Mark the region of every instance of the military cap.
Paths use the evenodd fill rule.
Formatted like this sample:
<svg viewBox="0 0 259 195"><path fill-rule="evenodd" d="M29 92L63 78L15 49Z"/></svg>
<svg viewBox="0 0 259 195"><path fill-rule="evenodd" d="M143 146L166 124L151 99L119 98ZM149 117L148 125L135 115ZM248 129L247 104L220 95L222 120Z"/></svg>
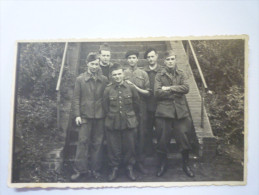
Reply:
<svg viewBox="0 0 259 195"><path fill-rule="evenodd" d="M87 57L86 62L88 63L92 61L96 61L94 60L99 59L98 55L94 52L90 52Z"/></svg>
<svg viewBox="0 0 259 195"><path fill-rule="evenodd" d="M129 52L128 50L126 54L125 55L126 60L130 55L136 55L138 59L139 55L139 52L134 50L130 50Z"/></svg>
<svg viewBox="0 0 259 195"><path fill-rule="evenodd" d="M110 51L111 50L109 45L107 44L109 43L105 43L101 45L100 44L99 52L103 51L102 50L106 51Z"/></svg>
<svg viewBox="0 0 259 195"><path fill-rule="evenodd" d="M175 52L173 50L169 50L165 52L165 58L172 56L176 56Z"/></svg>
<svg viewBox="0 0 259 195"><path fill-rule="evenodd" d="M157 55L157 53L156 49L152 48L147 48L149 49L145 51L147 52L144 53L144 59L147 59L147 55L151 52L154 51Z"/></svg>
<svg viewBox="0 0 259 195"><path fill-rule="evenodd" d="M110 73L112 73L112 71L116 70L123 69L123 66L121 64L115 63L109 68Z"/></svg>

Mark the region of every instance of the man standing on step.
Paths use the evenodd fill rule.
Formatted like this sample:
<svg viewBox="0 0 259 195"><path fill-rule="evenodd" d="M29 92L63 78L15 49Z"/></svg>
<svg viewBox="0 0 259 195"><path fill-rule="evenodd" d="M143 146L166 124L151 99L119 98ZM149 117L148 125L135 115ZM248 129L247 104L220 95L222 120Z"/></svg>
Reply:
<svg viewBox="0 0 259 195"><path fill-rule="evenodd" d="M87 68L86 72L77 77L74 90L73 109L76 125L79 126L78 145L76 151L76 155L74 164L74 168L76 173L71 176L71 180L77 180L83 174L89 173L88 166L88 162L90 158L91 163L90 164L92 176L97 179L101 178L100 172L102 159L102 147L104 136L104 117L105 117L102 103L103 101L103 94L104 90L108 83L108 79L101 74L101 70L99 64L99 59L97 53L89 53L87 60Z"/></svg>
<svg viewBox="0 0 259 195"><path fill-rule="evenodd" d="M123 163L126 167L127 175L133 182L136 178L133 171L133 167L135 163L135 130L138 124L136 114L139 110L139 98L138 93L134 86L124 81L124 73L123 69L121 65L115 63L114 65L110 67L111 77L114 81L108 85L104 92L104 99L103 103L106 116L105 123L109 165L111 168L111 172L108 177L108 181L113 181L117 178L118 170L119 166Z"/></svg>
<svg viewBox="0 0 259 195"><path fill-rule="evenodd" d="M144 167L145 149L146 140L147 132L147 116L146 99L149 95L150 86L149 79L147 73L143 70L139 69L137 66L139 54L137 51L128 51L125 56L129 65L129 67L125 72L125 78L127 82L131 84L135 87L139 94L140 98L140 110L138 114L138 117L139 125L136 132L136 140L137 138L136 146L137 164L136 164L139 171L146 175L147 171Z"/></svg>
<svg viewBox="0 0 259 195"><path fill-rule="evenodd" d="M147 73L149 78L150 84L150 95L147 99L147 122L148 120L147 127L147 148L146 146L147 151L149 154L153 154L153 142L155 122L155 114L157 102L154 96L154 88L155 78L156 74L160 71L161 67L157 62L158 58L158 54L156 50L153 48L148 48L144 55L145 60L146 58L148 62L148 64L144 69Z"/></svg>
<svg viewBox="0 0 259 195"><path fill-rule="evenodd" d="M109 69L112 65L111 61L110 63L111 56L111 52L110 52L111 50L108 44L106 43L104 43L104 44L100 46L99 50L100 62L100 66L102 70L103 75L107 77L109 79L110 75L109 77Z"/></svg>
<svg viewBox="0 0 259 195"><path fill-rule="evenodd" d="M188 110L186 101L185 96L189 91L189 86L185 75L183 71L179 70L176 64L176 57L175 53L171 50L166 52L164 61L165 67L156 75L155 80L155 97L157 98L156 121L156 127L158 143L157 146L157 152L159 159L159 168L157 172L158 177L162 176L166 172L167 160L168 146L173 135L180 150L182 154L183 170L188 177L194 177L194 174L188 164L189 156L189 152L191 148L189 139L191 127L191 123Z"/></svg>

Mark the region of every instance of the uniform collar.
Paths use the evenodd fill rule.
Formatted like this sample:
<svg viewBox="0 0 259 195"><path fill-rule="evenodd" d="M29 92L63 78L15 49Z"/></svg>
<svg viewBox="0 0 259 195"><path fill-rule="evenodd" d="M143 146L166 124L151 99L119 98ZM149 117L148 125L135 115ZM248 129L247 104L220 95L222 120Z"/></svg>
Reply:
<svg viewBox="0 0 259 195"><path fill-rule="evenodd" d="M110 67L112 65L110 61L110 63L105 65L100 61L99 65L100 63L100 66L105 67Z"/></svg>
<svg viewBox="0 0 259 195"><path fill-rule="evenodd" d="M145 68L145 71L149 71L147 72L152 71L158 72L160 69L160 65L158 63L155 69L150 69L150 66L148 64Z"/></svg>
<svg viewBox="0 0 259 195"><path fill-rule="evenodd" d="M122 84L118 85L120 84L115 83L115 88L121 87L125 87L126 89L126 82L124 81L123 80Z"/></svg>
<svg viewBox="0 0 259 195"><path fill-rule="evenodd" d="M133 72L134 71L138 69L138 68L137 64L136 66L132 68L130 65L128 69Z"/></svg>
<svg viewBox="0 0 259 195"><path fill-rule="evenodd" d="M163 75L166 74L170 74L169 73L166 67L164 67L161 71L162 76ZM175 68L175 72L178 76L179 74L179 70L177 66L177 64Z"/></svg>
<svg viewBox="0 0 259 195"><path fill-rule="evenodd" d="M88 70L84 73L84 77L86 82L90 80L90 79L94 79L94 78L93 74L88 71L90 70ZM101 75L99 70L96 75L96 80L100 80L101 81L102 80Z"/></svg>

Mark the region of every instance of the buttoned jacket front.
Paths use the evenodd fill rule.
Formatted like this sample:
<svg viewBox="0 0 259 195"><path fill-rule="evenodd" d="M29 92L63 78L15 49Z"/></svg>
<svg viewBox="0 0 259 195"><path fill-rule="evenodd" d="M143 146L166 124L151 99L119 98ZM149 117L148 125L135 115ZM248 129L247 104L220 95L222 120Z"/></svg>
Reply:
<svg viewBox="0 0 259 195"><path fill-rule="evenodd" d="M122 83L124 84L118 85L116 83L110 84L106 87L104 94L104 109L107 116L106 115L105 125L107 129L114 130L121 130L129 128L136 128L138 124L136 117L136 112L138 112L139 108L139 97L138 93L135 88L131 85L125 82Z"/></svg>
<svg viewBox="0 0 259 195"><path fill-rule="evenodd" d="M89 118L93 118L97 119L105 117L104 112L102 105L103 99L103 94L104 90L108 83L108 79L100 73L98 73L95 79L90 73L86 72L77 77L75 85L73 103L73 107L74 117Z"/></svg>
<svg viewBox="0 0 259 195"><path fill-rule="evenodd" d="M156 75L155 80L155 96L157 100L157 104L156 115L154 116L159 117L174 118L179 119L187 117L189 115L188 110L186 99L184 94L187 94L189 91L189 86L187 82L187 79L183 71L176 69L173 74L169 73L167 69L168 68L164 68ZM170 87L170 90L162 90L162 86L169 87Z"/></svg>

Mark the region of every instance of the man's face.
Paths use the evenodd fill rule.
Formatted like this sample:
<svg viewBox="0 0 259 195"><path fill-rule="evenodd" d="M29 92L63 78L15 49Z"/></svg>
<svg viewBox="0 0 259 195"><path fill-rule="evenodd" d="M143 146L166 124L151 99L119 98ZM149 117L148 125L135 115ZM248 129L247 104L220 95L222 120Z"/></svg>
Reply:
<svg viewBox="0 0 259 195"><path fill-rule="evenodd" d="M167 66L165 67L171 68L175 68L176 62L176 56L172 55L174 56L168 56L164 61L165 65Z"/></svg>
<svg viewBox="0 0 259 195"><path fill-rule="evenodd" d="M150 65L155 65L157 63L158 55L158 53L157 55L155 51L152 51L147 54L147 59Z"/></svg>
<svg viewBox="0 0 259 195"><path fill-rule="evenodd" d="M135 67L137 65L138 59L136 55L131 55L129 56L128 56L127 60L128 62L131 67Z"/></svg>
<svg viewBox="0 0 259 195"><path fill-rule="evenodd" d="M101 50L100 57L101 62L104 64L109 64L111 56L111 55L110 51Z"/></svg>
<svg viewBox="0 0 259 195"><path fill-rule="evenodd" d="M122 69L120 69L112 71L111 75L112 75L113 80L117 83L121 83L123 81L124 77L124 73Z"/></svg>
<svg viewBox="0 0 259 195"><path fill-rule="evenodd" d="M99 59L94 60L96 61L92 61L87 64L87 66L90 72L92 73L96 73L100 67L99 66Z"/></svg>

